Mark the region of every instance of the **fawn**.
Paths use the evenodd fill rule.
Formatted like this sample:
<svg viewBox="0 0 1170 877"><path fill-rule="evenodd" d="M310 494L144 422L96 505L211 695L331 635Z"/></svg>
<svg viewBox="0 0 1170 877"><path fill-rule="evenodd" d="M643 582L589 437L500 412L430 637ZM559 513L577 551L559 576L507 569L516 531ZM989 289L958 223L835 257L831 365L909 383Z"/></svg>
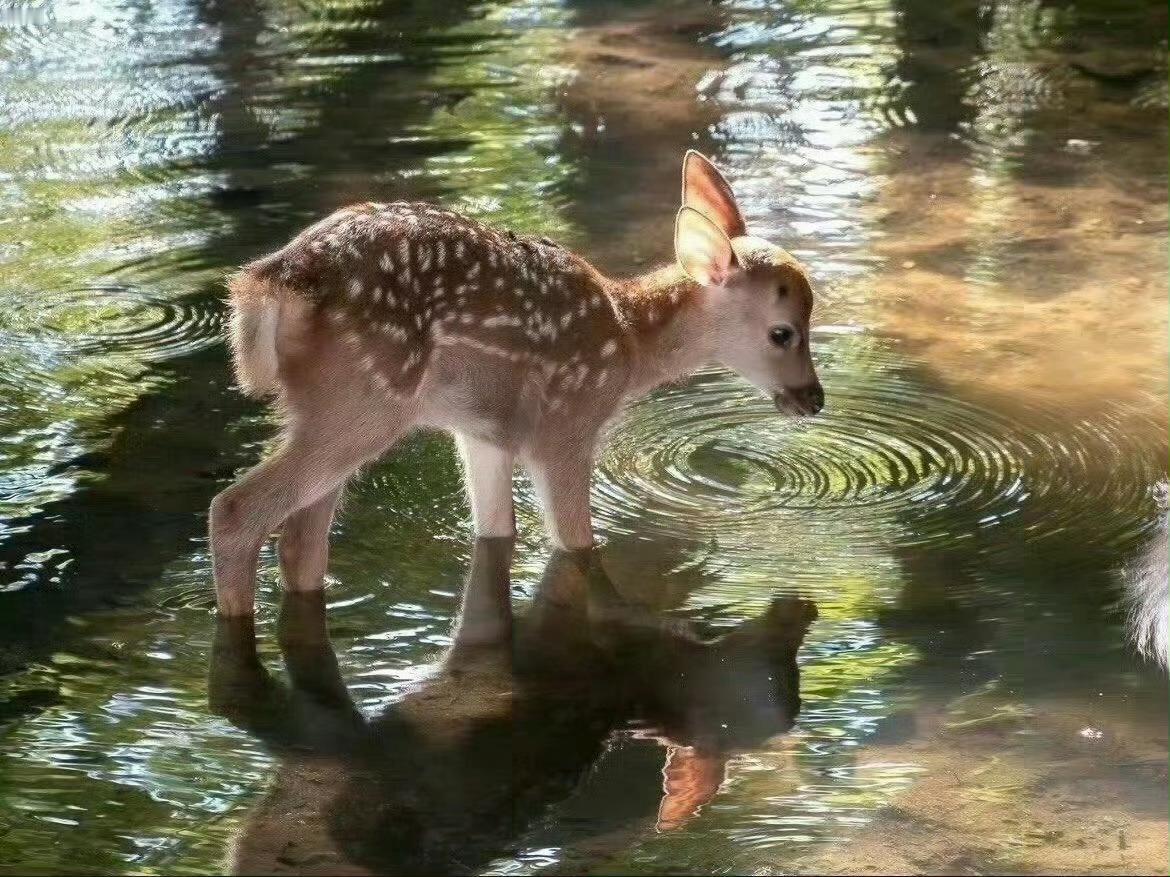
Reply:
<svg viewBox="0 0 1170 877"><path fill-rule="evenodd" d="M280 449L211 502L210 531L218 609L227 616L253 613L255 570L262 542L280 526L279 559L285 589L303 591L323 587L329 532L344 482L357 468L381 455L414 427L434 427L454 432L464 466L476 534L485 537L513 535L512 474L518 457L532 475L553 542L568 550L593 544L588 495L593 457L601 430L627 400L714 361L729 367L772 396L779 410L814 415L824 403L808 346L812 293L806 274L791 254L748 233L730 186L708 158L689 150L683 162L683 205L675 218L675 264L632 279L605 278L591 263L545 239L522 238L487 227L458 214L421 203L360 204L341 209L304 231L282 249L249 264L231 279L232 343L238 380L246 393L277 396L286 417L286 435Z"/></svg>

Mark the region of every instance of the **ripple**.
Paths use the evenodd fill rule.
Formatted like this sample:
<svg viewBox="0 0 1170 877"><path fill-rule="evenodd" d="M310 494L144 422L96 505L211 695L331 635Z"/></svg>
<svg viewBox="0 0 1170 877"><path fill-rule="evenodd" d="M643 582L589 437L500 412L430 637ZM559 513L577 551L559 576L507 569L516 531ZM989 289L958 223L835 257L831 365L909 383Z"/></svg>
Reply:
<svg viewBox="0 0 1170 877"><path fill-rule="evenodd" d="M614 435L598 472L599 517L617 531L633 529L621 519L639 509L637 527L675 535L709 539L732 530L765 532L779 518L798 516L861 543L890 539L890 527L875 528L875 520L898 523L893 540L904 545L942 544L986 527L1027 520L1022 538L1031 543L1071 528L1090 514L1102 542L1128 538L1148 487L1158 476L1156 447L1145 446L1123 411L1104 412L1092 421L1069 424L1059 411L1032 410L1026 423L913 380L909 374L883 374L871 380L824 375L830 403L821 417L805 420L784 419L744 384L718 373L706 373L691 387L669 390L636 408Z"/></svg>
<svg viewBox="0 0 1170 877"><path fill-rule="evenodd" d="M131 286L108 284L80 286L48 296L33 322L37 328L30 337L37 340L58 338L82 355L103 355L115 353L134 353L149 359L167 358L200 349L217 341L222 336L224 312L219 302L207 296L167 299Z"/></svg>

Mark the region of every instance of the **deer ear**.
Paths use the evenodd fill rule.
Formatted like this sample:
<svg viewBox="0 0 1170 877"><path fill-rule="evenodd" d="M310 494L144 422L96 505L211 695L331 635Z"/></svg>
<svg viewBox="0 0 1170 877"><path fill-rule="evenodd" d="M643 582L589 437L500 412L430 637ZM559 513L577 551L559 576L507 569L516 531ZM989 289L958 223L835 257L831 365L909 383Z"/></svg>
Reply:
<svg viewBox="0 0 1170 877"><path fill-rule="evenodd" d="M713 798L724 781L727 758L720 755L702 754L688 747L672 747L668 749L666 761L663 771L663 796L660 803L656 827L660 832L673 830L681 827L698 813L701 808Z"/></svg>
<svg viewBox="0 0 1170 877"><path fill-rule="evenodd" d="M727 237L734 238L747 234L746 225L729 184L710 160L694 150L688 150L684 158L683 173L682 205L696 210L706 216L720 228Z"/></svg>
<svg viewBox="0 0 1170 877"><path fill-rule="evenodd" d="M689 207L682 207L676 217L675 238L676 257L683 270L694 280L704 286L724 286L739 266L729 238L706 216Z"/></svg>

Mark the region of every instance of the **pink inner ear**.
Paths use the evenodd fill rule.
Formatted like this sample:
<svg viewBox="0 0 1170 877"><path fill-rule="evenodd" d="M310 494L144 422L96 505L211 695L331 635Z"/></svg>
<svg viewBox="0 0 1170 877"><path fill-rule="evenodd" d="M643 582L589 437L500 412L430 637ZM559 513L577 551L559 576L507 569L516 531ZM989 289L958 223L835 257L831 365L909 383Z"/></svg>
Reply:
<svg viewBox="0 0 1170 877"><path fill-rule="evenodd" d="M711 162L697 152L689 151L684 162L684 180L683 203L705 215L730 239L747 234L746 226L729 184Z"/></svg>
<svg viewBox="0 0 1170 877"><path fill-rule="evenodd" d="M676 256L687 274L701 284L709 286L722 286L729 280L735 261L735 255L728 237L707 217L690 208L681 208L676 224Z"/></svg>

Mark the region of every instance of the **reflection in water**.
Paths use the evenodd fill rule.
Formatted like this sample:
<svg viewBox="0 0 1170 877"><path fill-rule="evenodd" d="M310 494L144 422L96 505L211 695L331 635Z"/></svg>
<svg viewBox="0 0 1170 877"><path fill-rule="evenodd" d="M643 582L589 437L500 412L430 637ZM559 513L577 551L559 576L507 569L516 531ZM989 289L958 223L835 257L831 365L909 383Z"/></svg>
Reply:
<svg viewBox="0 0 1170 877"><path fill-rule="evenodd" d="M284 596L278 631L290 687L274 682L257 657L252 620L220 619L212 659L209 694L214 709L273 749L281 763L271 789L246 820L234 848L235 873L477 873L496 856L510 849L531 822L570 794L605 752L614 733L655 740L665 749L665 767L626 781L662 788L655 825L664 832L684 826L720 790L728 759L790 729L801 706L796 654L817 612L811 603L791 598L776 599L765 614L707 642L689 626L624 601L592 550L552 555L526 613L513 622L510 598L511 539L477 540L451 646L431 675L375 717L367 719L351 699L329 642L322 594Z"/></svg>

